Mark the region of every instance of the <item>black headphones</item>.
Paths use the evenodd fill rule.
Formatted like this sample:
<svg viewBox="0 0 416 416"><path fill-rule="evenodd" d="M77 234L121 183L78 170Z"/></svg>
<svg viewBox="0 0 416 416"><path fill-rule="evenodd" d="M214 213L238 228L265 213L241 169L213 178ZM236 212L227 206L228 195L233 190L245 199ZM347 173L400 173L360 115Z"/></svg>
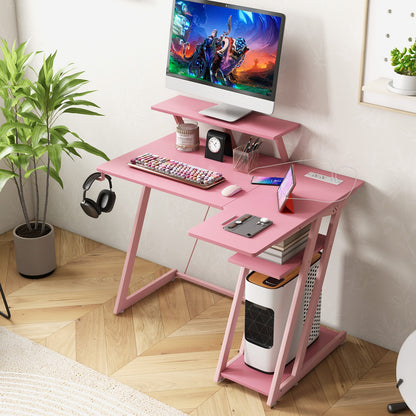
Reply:
<svg viewBox="0 0 416 416"><path fill-rule="evenodd" d="M98 196L97 201L95 201L89 198L86 198L86 194L92 185L94 181L101 177L102 174L99 171L90 175L85 181L83 185L84 192L83 196L83 200L80 204L82 208L87 215L91 217L96 218L103 212L109 212L112 210L115 203L116 197L115 193L112 190L112 186L111 177L105 174L105 178L107 179L109 183L110 189L106 189L101 191Z"/></svg>

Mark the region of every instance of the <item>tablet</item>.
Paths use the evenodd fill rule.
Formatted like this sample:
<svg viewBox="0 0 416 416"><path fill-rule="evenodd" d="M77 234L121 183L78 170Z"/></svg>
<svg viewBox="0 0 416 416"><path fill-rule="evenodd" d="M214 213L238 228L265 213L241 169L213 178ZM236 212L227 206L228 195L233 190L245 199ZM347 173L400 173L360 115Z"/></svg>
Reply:
<svg viewBox="0 0 416 416"><path fill-rule="evenodd" d="M277 191L278 208L281 213L285 207L288 200L296 184L293 165L292 164L284 177L282 182Z"/></svg>

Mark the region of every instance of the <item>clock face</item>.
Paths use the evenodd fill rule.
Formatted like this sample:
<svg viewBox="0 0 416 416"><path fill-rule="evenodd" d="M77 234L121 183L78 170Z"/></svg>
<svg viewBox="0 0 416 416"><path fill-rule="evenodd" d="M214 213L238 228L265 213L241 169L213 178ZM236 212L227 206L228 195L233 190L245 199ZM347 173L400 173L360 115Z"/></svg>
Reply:
<svg viewBox="0 0 416 416"><path fill-rule="evenodd" d="M208 146L209 150L213 153L217 153L219 152L221 148L221 144L220 140L216 137L210 137L208 141Z"/></svg>

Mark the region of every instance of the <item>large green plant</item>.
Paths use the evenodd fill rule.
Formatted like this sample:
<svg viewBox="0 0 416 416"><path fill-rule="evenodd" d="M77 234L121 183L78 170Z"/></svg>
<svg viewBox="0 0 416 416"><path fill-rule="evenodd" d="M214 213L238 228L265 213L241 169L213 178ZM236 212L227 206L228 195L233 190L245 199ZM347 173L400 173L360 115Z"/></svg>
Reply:
<svg viewBox="0 0 416 416"><path fill-rule="evenodd" d="M54 71L55 53L43 58L41 67L38 72L28 64L34 53L26 53L26 42L10 48L5 40L2 40L1 50L4 58L0 60L0 96L3 100L2 112L6 121L0 128L0 165L6 165L0 171L0 191L9 180L14 181L28 231L42 235L45 231L51 177L63 188L63 182L60 176L61 161L64 154L72 158L81 156L78 152L79 149L109 160L105 153L87 143L76 133L64 125L58 125L57 121L62 114L101 115L95 111L91 111L87 107L99 108L92 102L83 98L94 91L79 91L88 81L80 77L83 72L72 72L69 67ZM33 181L35 204L34 222L31 221L24 193L24 184L29 178ZM30 79L27 73L30 69L33 72ZM40 186L44 186L44 193L40 191Z"/></svg>
<svg viewBox="0 0 416 416"><path fill-rule="evenodd" d="M416 76L416 40L414 44L407 48L405 47L401 52L398 48L394 48L391 52L391 63L394 68L394 71L399 74L405 75Z"/></svg>

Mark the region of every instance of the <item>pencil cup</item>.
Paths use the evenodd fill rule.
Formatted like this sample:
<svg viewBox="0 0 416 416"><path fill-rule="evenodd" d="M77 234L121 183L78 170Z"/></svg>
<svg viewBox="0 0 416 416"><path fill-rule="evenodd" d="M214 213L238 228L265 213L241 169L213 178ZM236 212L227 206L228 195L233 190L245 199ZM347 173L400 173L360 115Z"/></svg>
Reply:
<svg viewBox="0 0 416 416"><path fill-rule="evenodd" d="M243 145L233 149L233 168L238 171L242 172L247 173L254 169L257 165L259 154L258 149L248 152L243 151L247 145Z"/></svg>

